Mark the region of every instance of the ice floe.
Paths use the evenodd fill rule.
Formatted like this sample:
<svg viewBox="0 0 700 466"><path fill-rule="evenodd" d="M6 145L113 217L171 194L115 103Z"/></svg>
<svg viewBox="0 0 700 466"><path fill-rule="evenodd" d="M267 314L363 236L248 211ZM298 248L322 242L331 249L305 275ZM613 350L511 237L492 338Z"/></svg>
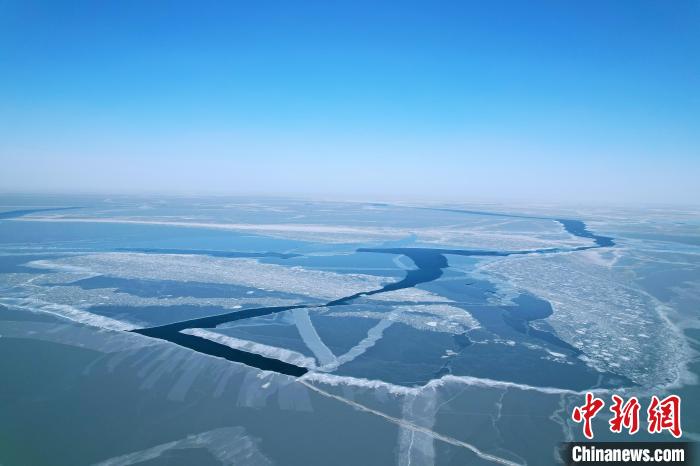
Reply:
<svg viewBox="0 0 700 466"><path fill-rule="evenodd" d="M355 294L378 289L392 280L385 277L363 274L345 274L309 269L297 266L285 266L260 262L254 259L226 258L181 254L105 253L100 253L28 262L27 266L40 269L63 271L84 275L102 275L121 278L177 281L237 285L269 291L293 294L324 300L332 300ZM366 297L375 300L430 301L445 299L424 290L410 288Z"/></svg>
<svg viewBox="0 0 700 466"><path fill-rule="evenodd" d="M223 258L196 255L124 253L100 253L56 259L32 261L27 265L36 268L55 270L72 270L122 278L128 278L239 285L270 291L276 291L329 300L379 288L389 281L383 277L360 274L343 274L263 263L253 259Z"/></svg>
<svg viewBox="0 0 700 466"><path fill-rule="evenodd" d="M483 264L479 271L491 276L492 280L499 280L545 299L551 303L554 313L546 320L556 331L560 338L586 353L582 358L598 370L621 374L642 385L662 384L678 379L681 360L685 351L683 338L658 309L657 303L635 285L628 275L613 270L606 264L589 260L588 255L566 254L512 257ZM638 338L634 336L640 333L648 334L651 338ZM621 355L628 357L622 360Z"/></svg>
<svg viewBox="0 0 700 466"><path fill-rule="evenodd" d="M310 369L316 368L316 364L315 360L295 351L231 337L214 331L199 329L185 329L182 333L198 336L232 348L237 349L275 359L298 366Z"/></svg>

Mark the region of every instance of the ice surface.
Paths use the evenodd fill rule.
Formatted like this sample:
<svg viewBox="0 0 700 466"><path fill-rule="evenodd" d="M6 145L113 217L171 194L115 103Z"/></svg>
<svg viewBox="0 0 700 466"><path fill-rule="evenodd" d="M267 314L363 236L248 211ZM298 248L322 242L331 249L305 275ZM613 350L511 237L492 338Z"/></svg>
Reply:
<svg viewBox="0 0 700 466"><path fill-rule="evenodd" d="M226 427L191 435L180 440L164 443L144 450L123 455L99 462L94 466L124 466L140 464L163 457L165 452L173 452L191 449L203 448L210 452L220 464L244 464L252 466L270 466L274 463L260 452L258 445L261 440L247 436L244 427Z"/></svg>
<svg viewBox="0 0 700 466"><path fill-rule="evenodd" d="M196 450L215 462L251 464L310 464L325 453L325 464L541 464L563 439L577 439L581 428L570 421L571 406L580 404L585 387L600 387L608 372L631 378L639 386L592 388L595 393L660 394L669 386L683 395L684 408L694 412L697 396L694 356L681 329L694 338L698 337L698 211L593 209L532 206L518 210L539 218L473 215L381 204L261 200L119 199L96 203L97 207L57 213L35 213L31 219L3 221L0 231L0 267L0 316L0 346L13 357L2 361L7 388L23 391L22 412L5 407L7 422L15 423L35 408L42 422L14 444L33 451L37 436L47 440L41 447L59 457L69 451L80 457L69 464L134 464L182 459ZM213 313L294 304L316 306L210 328L192 328L184 331L235 348L306 367L310 372L298 379L206 355L160 340L124 331L146 324L138 318L148 312L177 314L176 307L190 307ZM377 289L400 278L415 265L400 255L378 260L355 249L367 247L444 247L456 249L526 250L591 246L591 239L572 237L553 218L582 219L593 232L614 237L616 246L568 253L479 259L450 256L442 278L415 288L359 297L344 305L323 307L332 300ZM119 251L143 249L295 252L296 259L221 258L192 254L145 254ZM515 304L524 293L551 302L554 314L528 321L529 308ZM111 421L107 432L102 418L82 417L76 429L53 420L76 419L74 408L97 405ZM89 431L109 454L87 459L78 431ZM557 385L557 379L586 370L582 384ZM688 438L695 438L700 428L692 416L683 418ZM474 210L516 211L508 206L454 206ZM519 378L521 373L540 370L549 378ZM148 437L132 435L144 423L152 427ZM559 338L583 351L581 356L556 343ZM478 363L495 367L494 371L470 372ZM26 254L31 268L25 268L17 253ZM608 428L602 414L596 434ZM503 317L521 319L510 326ZM51 438L62 440L50 451ZM99 306L119 308L113 314ZM24 359L42 364L16 364ZM315 448L299 448L312 440ZM82 387L56 390L45 387Z"/></svg>
<svg viewBox="0 0 700 466"><path fill-rule="evenodd" d="M186 281L238 285L270 291L278 291L326 300L331 300L354 294L379 288L389 281L382 277L359 274L343 274L263 263L253 259L221 258L195 255L123 253L103 253L48 260L32 261L28 265L35 268L97 274L123 278Z"/></svg>
<svg viewBox="0 0 700 466"><path fill-rule="evenodd" d="M659 303L633 285L625 275L612 270L607 262L603 263L595 256L572 253L568 254L511 257L483 265L479 272L489 274L494 278L545 299L551 303L554 314L547 320L561 338L584 352L587 360L597 368L623 375L642 385L665 384L671 383L679 377L680 360L685 352L683 339L664 317L659 308Z"/></svg>
<svg viewBox="0 0 700 466"><path fill-rule="evenodd" d="M41 312L51 314L85 324L104 329L125 331L132 330L139 327L132 323L113 319L88 312L66 304L59 304L45 301L32 297L28 298L0 298L0 304L13 308L23 309L32 312Z"/></svg>
<svg viewBox="0 0 700 466"><path fill-rule="evenodd" d="M254 259L220 258L195 255L125 253L102 253L28 262L27 266L40 269L60 271L78 274L82 277L98 275L135 279L163 280L238 285L264 290L294 294L328 301L362 292L375 290L392 281L385 277L363 274L339 273L264 263ZM424 301L446 300L434 294L420 289L411 288L369 296L365 299L379 300ZM229 305L242 304L240 300Z"/></svg>
<svg viewBox="0 0 700 466"><path fill-rule="evenodd" d="M325 243L372 243L401 240L413 236L417 242L438 246L451 246L469 249L518 250L586 246L590 245L590 241L569 235L557 222L551 221L547 230L543 230L541 222L527 228L512 228L512 225L529 224L522 219L514 219L480 222L475 225L460 219L457 226L453 223L439 227L420 225L402 227L377 225L373 226L314 224L291 224L287 223L257 224L185 221L175 218L171 219L127 218L120 217L108 218L83 218L67 215L50 215L14 219L14 221L33 222L94 223L137 225L155 225L254 233L273 237Z"/></svg>
<svg viewBox="0 0 700 466"><path fill-rule="evenodd" d="M314 359L305 356L297 352L281 348L265 345L228 336L212 331L200 329L185 329L182 333L193 335L213 341L235 349L239 349L248 352L257 354L289 363L294 365L311 369L317 368Z"/></svg>
<svg viewBox="0 0 700 466"><path fill-rule="evenodd" d="M333 311L328 315L342 317L349 316L391 321L403 323L419 330L433 331L456 334L462 334L468 331L479 327L478 322L464 309L445 304L432 304L426 305L419 304L415 305L406 305L394 306L391 312L380 312L369 310L347 311Z"/></svg>

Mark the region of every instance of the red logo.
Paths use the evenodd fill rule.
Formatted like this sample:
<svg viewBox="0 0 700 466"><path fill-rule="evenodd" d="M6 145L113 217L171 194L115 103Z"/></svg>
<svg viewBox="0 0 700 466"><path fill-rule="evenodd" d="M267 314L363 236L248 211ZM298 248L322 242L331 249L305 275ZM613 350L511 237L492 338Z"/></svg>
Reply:
<svg viewBox="0 0 700 466"><path fill-rule="evenodd" d="M588 392L586 394L586 402L583 406L574 408L572 415L572 419L577 423L584 422L583 433L588 439L592 439L593 435L591 421L595 416L603 407L605 403L602 399L595 398L592 393Z"/></svg>
<svg viewBox="0 0 700 466"><path fill-rule="evenodd" d="M650 404L647 411L648 419L648 429L649 433L659 433L667 429L675 438L681 437L682 433L680 422L680 408L681 400L679 396L675 395L671 395L661 400L656 396L652 396Z"/></svg>
<svg viewBox="0 0 700 466"><path fill-rule="evenodd" d="M614 413L614 417L609 422L611 431L615 433L620 433L623 427L627 429L630 435L634 435L639 429L639 415L640 405L636 397L631 397L626 403L619 395L613 395L612 397L614 404L609 409Z"/></svg>
<svg viewBox="0 0 700 466"><path fill-rule="evenodd" d="M661 400L656 396L652 396L647 411L647 431L651 434L667 431L677 438L682 437L682 431L680 419L680 412L681 398L676 395L670 395ZM640 427L639 416L641 405L636 397L631 397L626 401L618 395L612 395L613 404L609 408L613 415L609 422L610 431L614 433L622 433L624 428L630 436L638 432ZM588 391L585 396L585 403L581 406L574 407L571 418L577 423L583 422L583 433L586 438L593 439L592 420L605 405L603 400L596 397Z"/></svg>

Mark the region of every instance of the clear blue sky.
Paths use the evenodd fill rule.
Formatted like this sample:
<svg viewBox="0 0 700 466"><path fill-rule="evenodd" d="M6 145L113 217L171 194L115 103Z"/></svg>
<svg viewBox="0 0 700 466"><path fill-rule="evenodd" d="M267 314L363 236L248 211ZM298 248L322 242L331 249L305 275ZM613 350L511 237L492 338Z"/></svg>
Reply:
<svg viewBox="0 0 700 466"><path fill-rule="evenodd" d="M339 1L158 2L154 1L0 1L0 191L19 191L247 193L392 198L603 200L638 203L657 202L700 203L700 2L676 0L415 2Z"/></svg>

